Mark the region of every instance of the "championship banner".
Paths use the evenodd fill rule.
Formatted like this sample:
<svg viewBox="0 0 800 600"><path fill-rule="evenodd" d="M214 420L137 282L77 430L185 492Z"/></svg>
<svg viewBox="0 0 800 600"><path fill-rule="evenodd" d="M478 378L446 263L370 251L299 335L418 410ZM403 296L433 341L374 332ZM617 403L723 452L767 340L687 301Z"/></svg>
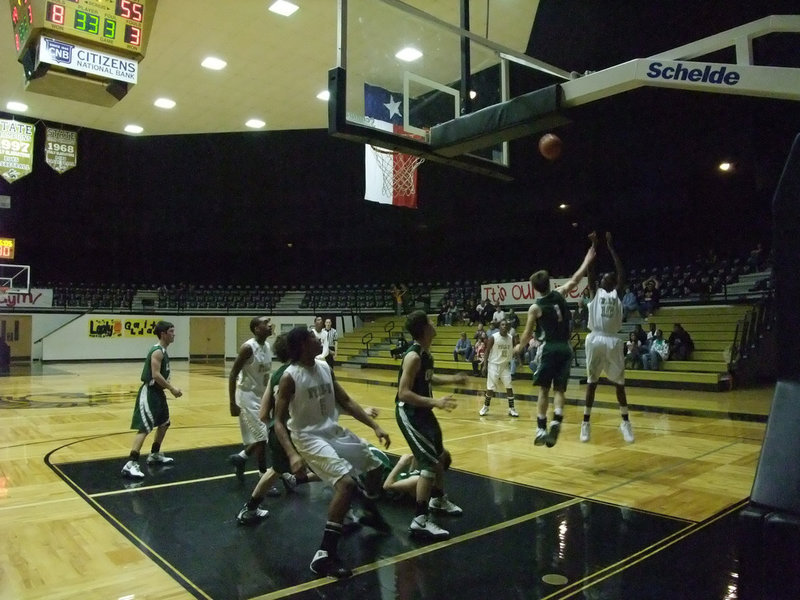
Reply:
<svg viewBox="0 0 800 600"><path fill-rule="evenodd" d="M0 175L7 181L11 183L31 173L33 168L33 145L35 125L12 120L0 119Z"/></svg>
<svg viewBox="0 0 800 600"><path fill-rule="evenodd" d="M529 280L520 282L483 284L480 289L480 299L489 299L494 306L515 306L521 304L531 304L535 298L542 297L539 293L535 291ZM578 286L566 296L567 302L576 302L588 286L588 279L584 277L578 282ZM551 289L555 289L569 280L565 278L561 279L550 278Z"/></svg>
<svg viewBox="0 0 800 600"><path fill-rule="evenodd" d="M45 130L45 161L52 169L61 174L77 165L77 131L72 131L47 127Z"/></svg>

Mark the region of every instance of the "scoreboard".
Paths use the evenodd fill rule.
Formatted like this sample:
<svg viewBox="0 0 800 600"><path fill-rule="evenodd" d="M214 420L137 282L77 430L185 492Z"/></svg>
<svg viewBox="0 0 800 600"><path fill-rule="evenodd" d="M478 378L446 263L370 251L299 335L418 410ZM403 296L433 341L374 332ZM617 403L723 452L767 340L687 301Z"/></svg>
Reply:
<svg viewBox="0 0 800 600"><path fill-rule="evenodd" d="M105 51L130 58L143 58L153 20L157 0L9 0L14 31L14 43L19 56L43 33L63 41L80 42Z"/></svg>

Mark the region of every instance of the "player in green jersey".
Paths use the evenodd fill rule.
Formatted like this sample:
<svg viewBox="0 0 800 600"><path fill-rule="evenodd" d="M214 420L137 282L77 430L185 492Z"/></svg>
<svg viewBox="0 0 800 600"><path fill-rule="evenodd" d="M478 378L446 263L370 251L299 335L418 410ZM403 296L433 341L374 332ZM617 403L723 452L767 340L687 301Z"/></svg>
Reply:
<svg viewBox="0 0 800 600"><path fill-rule="evenodd" d="M536 271L529 279L535 291L540 295L530 307L524 331L514 353L520 357L535 331L543 332L538 336L542 341L541 359L533 377L534 383L539 386L537 409L537 432L534 441L535 445L546 444L548 448L554 446L557 440L563 418L563 409L565 402L565 394L572 358L572 350L569 344L570 330L570 312L564 297L575 289L587 270L596 253L594 243L588 250L582 264L570 279L555 289L551 289L549 272L545 270ZM549 392L552 385L554 392L554 417L548 433L547 426L547 413L549 402Z"/></svg>

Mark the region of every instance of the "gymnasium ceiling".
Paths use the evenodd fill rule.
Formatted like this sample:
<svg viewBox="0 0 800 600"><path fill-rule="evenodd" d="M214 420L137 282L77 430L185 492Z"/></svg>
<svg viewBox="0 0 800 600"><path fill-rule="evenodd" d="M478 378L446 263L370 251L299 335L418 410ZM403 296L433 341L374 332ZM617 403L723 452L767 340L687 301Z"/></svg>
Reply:
<svg viewBox="0 0 800 600"><path fill-rule="evenodd" d="M146 135L249 131L243 123L253 116L266 122L265 130L301 130L327 127L326 103L315 96L327 86L327 71L336 64L337 0L292 0L301 8L288 19L266 10L273 0L231 0L221 3L217 0L161 0L158 6L147 52L141 66L139 81L119 103L110 109L24 91L23 71L13 51L10 18L0 19L0 111L5 111L5 103L14 99L30 106L20 117L120 133L128 122L142 125ZM769 14L787 14L793 2L712 1L701 4L673 0L653 8L649 3L631 0L608 4L577 0L470 0L472 31L489 33L489 38L569 71L598 70L630 59L651 55ZM448 22L459 24L459 0L406 0L411 4ZM224 71L210 71L199 66L202 59L211 54L225 59L229 65ZM177 101L176 108L166 111L153 107L153 99L164 96ZM800 54L794 46L795 62Z"/></svg>

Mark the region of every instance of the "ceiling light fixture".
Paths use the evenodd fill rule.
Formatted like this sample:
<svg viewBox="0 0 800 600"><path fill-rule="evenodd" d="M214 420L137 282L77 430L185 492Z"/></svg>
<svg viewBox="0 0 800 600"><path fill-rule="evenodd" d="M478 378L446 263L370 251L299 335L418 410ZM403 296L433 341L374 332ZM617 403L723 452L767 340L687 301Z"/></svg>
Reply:
<svg viewBox="0 0 800 600"><path fill-rule="evenodd" d="M329 101L330 97L330 93L327 89L323 91L319 92L316 96L317 99L325 101Z"/></svg>
<svg viewBox="0 0 800 600"><path fill-rule="evenodd" d="M300 8L292 3L285 0L276 0L269 8L270 11L283 16L290 16Z"/></svg>
<svg viewBox="0 0 800 600"><path fill-rule="evenodd" d="M125 126L124 131L128 133L135 134L139 134L143 132L143 128L141 126L133 124L130 124Z"/></svg>
<svg viewBox="0 0 800 600"><path fill-rule="evenodd" d="M399 59L407 62L411 62L417 60L424 55L422 52L414 48L410 47L405 47L396 53L395 57Z"/></svg>
<svg viewBox="0 0 800 600"><path fill-rule="evenodd" d="M719 164L718 169L723 172L729 172L733 170L733 164L727 161L724 161Z"/></svg>
<svg viewBox="0 0 800 600"><path fill-rule="evenodd" d="M24 112L28 110L28 106L21 102L14 101L10 101L6 104L6 108L10 111L15 112Z"/></svg>
<svg viewBox="0 0 800 600"><path fill-rule="evenodd" d="M262 120L253 118L248 120L245 124L247 127L255 129L263 128L265 126L265 122Z"/></svg>
<svg viewBox="0 0 800 600"><path fill-rule="evenodd" d="M208 69L213 70L222 70L227 66L227 62L221 59L214 57L207 57L202 61L201 66Z"/></svg>
<svg viewBox="0 0 800 600"><path fill-rule="evenodd" d="M177 104L173 100L166 98L159 98L154 101L154 106L165 109L172 109Z"/></svg>

